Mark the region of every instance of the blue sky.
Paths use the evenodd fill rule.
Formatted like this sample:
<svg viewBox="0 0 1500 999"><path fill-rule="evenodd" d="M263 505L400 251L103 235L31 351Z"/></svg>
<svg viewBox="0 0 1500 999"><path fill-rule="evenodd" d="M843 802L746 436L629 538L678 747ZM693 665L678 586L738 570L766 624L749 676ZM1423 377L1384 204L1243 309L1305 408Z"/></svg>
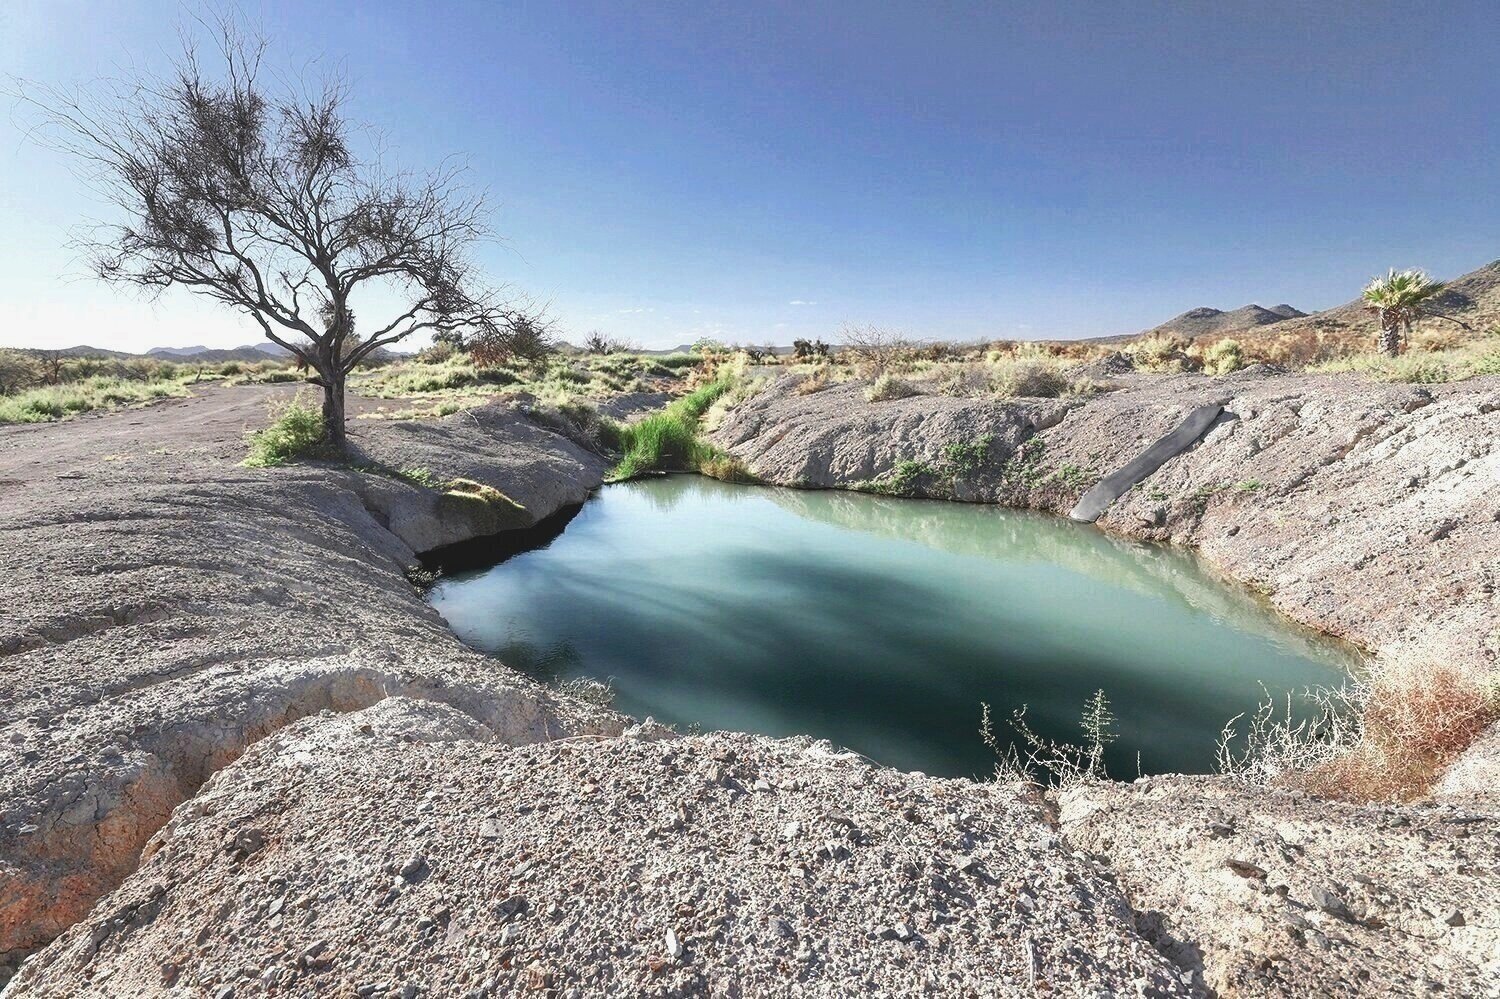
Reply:
<svg viewBox="0 0 1500 999"><path fill-rule="evenodd" d="M592 328L657 347L711 335L733 342L834 336L842 323L878 324L925 337L1075 337L1139 330L1192 306L1290 303L1311 310L1346 302L1372 273L1396 264L1453 276L1500 256L1499 17L1493 3L1410 4L744 4L243 2L241 8L274 39L277 64L341 64L354 83L354 113L380 130L400 162L420 167L459 152L496 203L495 225L507 242L481 251L485 272L545 300L575 339ZM233 344L258 339L249 321L177 294L149 304L93 283L66 244L70 227L103 211L58 154L26 142L8 114L0 133L0 343L142 347L175 343ZM0 9L0 72L70 86L130 66L159 70L174 51L185 5L151 1L9 0Z"/></svg>

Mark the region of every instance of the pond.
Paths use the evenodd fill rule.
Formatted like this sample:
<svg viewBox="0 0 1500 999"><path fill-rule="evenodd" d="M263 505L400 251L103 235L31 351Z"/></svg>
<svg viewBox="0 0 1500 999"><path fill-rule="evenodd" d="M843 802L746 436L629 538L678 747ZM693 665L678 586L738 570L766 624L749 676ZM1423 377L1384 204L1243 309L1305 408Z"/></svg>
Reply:
<svg viewBox="0 0 1500 999"><path fill-rule="evenodd" d="M1112 776L1213 770L1215 741L1225 721L1273 694L1338 681L1357 660L1350 650L1290 623L1255 595L1218 578L1186 551L1114 539L1094 528L1039 514L962 504L732 485L680 474L604 487L550 538L491 567L446 575L430 598L463 641L544 682L586 676L612 684L618 710L678 725L826 738L884 764L941 775L988 776L995 759L979 735L981 702L990 703L1001 740L1012 739L1011 711L1025 706L1027 723L1041 735L1077 741L1084 702L1103 689L1119 722L1108 756Z"/></svg>

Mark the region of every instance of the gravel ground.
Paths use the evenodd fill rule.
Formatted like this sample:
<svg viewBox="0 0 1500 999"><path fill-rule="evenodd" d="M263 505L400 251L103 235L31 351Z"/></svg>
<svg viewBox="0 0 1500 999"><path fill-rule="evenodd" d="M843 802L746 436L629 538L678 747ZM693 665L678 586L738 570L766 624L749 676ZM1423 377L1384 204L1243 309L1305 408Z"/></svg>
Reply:
<svg viewBox="0 0 1500 999"><path fill-rule="evenodd" d="M152 843L140 873L22 972L16 988L34 996L145 995L169 987L190 995L492 996L534 992L567 996L1190 995L1181 972L1135 933L1130 911L1106 871L1064 847L1039 806L1021 787L917 777L877 768L813 742L734 735L574 740L510 749L475 740L474 720L447 707L393 698L358 714L304 720L264 740L210 782Z"/></svg>
<svg viewBox="0 0 1500 999"><path fill-rule="evenodd" d="M245 430L263 424L268 400L289 394L271 387L212 388L189 400L70 422L0 430L0 533L5 539L6 570L0 584L0 878L0 972L76 920L134 869L141 845L207 777L265 734L319 709L355 710L396 692L458 704L511 742L619 728L612 716L555 696L458 642L404 574L416 561L411 542L455 540L486 521L485 511L387 477L314 466L241 469ZM495 485L525 507L525 520L586 498L608 463L503 407L421 424L351 420L356 442L369 458L397 468L424 465L441 478L462 475Z"/></svg>
<svg viewBox="0 0 1500 999"><path fill-rule="evenodd" d="M1214 994L1235 996L1500 995L1500 843L1493 809L1433 804L1399 807L1309 801L1304 795L1237 788L1218 779L1172 777L1121 784L1090 784L1063 795L1060 824L1067 840L1111 865L1141 916L1137 925Z"/></svg>

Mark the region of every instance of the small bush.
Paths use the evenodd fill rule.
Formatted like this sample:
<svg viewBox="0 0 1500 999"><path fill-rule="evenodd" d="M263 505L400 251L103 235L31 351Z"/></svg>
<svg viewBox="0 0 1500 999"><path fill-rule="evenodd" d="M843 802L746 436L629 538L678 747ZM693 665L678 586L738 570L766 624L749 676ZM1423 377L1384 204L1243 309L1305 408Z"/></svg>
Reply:
<svg viewBox="0 0 1500 999"><path fill-rule="evenodd" d="M1131 355L1138 369L1148 371L1169 373L1189 370L1194 364L1187 351L1190 341L1168 334L1154 334L1129 343L1123 348L1123 352Z"/></svg>
<svg viewBox="0 0 1500 999"><path fill-rule="evenodd" d="M415 359L418 363L432 365L445 363L452 359L457 352L456 348L450 343L438 341L416 352Z"/></svg>
<svg viewBox="0 0 1500 999"><path fill-rule="evenodd" d="M298 398L272 411L272 422L265 428L249 435L249 453L243 464L248 467L276 467L297 459L316 457L322 453L325 435L325 426L321 409Z"/></svg>
<svg viewBox="0 0 1500 999"><path fill-rule="evenodd" d="M1436 643L1389 650L1373 663L1367 676L1357 677L1338 688L1308 691L1312 712L1296 711L1289 696L1284 709L1268 702L1247 720L1237 718L1226 725L1219 747L1220 769L1232 776L1258 784L1288 783L1321 796L1356 801L1408 800L1427 792L1438 773L1500 717L1500 691L1495 676L1483 667L1469 666L1451 655L1441 636ZM1238 754L1228 749L1242 722L1247 735Z"/></svg>
<svg viewBox="0 0 1500 999"><path fill-rule="evenodd" d="M569 697L604 708L611 707L616 696L611 683L587 677L576 677L561 682L558 686L559 692Z"/></svg>
<svg viewBox="0 0 1500 999"><path fill-rule="evenodd" d="M910 364L918 356L918 345L906 335L872 326L863 327L845 326L841 333L841 343L845 357L852 360L866 376L879 375L892 368L897 368Z"/></svg>
<svg viewBox="0 0 1500 999"><path fill-rule="evenodd" d="M829 371L827 365L821 365L796 384L795 389L796 394L801 395L813 394L825 388L830 384Z"/></svg>
<svg viewBox="0 0 1500 999"><path fill-rule="evenodd" d="M1203 353L1203 372L1212 375L1223 375L1239 370L1245 366L1244 352L1240 343L1233 339L1224 339L1212 344Z"/></svg>
<svg viewBox="0 0 1500 999"><path fill-rule="evenodd" d="M873 383L867 387L864 394L867 401L874 402L892 400L910 397L919 393L911 384L886 372L879 375Z"/></svg>
<svg viewBox="0 0 1500 999"><path fill-rule="evenodd" d="M1002 397L1027 397L1054 398L1065 394L1070 386L1067 378L1054 366L1038 361L1014 361L998 365L992 381L995 392Z"/></svg>
<svg viewBox="0 0 1500 999"><path fill-rule="evenodd" d="M1078 724L1082 740L1078 743L1055 740L1037 733L1026 719L1027 705L1013 711L1010 723L1018 738L1003 748L994 731L989 706L981 701L980 737L997 756L996 777L1003 781L1035 782L1043 776L1056 786L1066 788L1083 783L1108 779L1105 757L1106 748L1118 739L1117 719L1102 688L1086 699Z"/></svg>

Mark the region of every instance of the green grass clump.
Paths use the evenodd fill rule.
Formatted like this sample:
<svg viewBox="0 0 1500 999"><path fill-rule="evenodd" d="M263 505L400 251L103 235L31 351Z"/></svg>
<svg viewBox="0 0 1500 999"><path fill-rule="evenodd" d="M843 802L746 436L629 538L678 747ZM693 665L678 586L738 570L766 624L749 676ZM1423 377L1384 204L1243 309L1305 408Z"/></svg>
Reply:
<svg viewBox="0 0 1500 999"><path fill-rule="evenodd" d="M1210 375L1224 375L1242 369L1246 364L1242 346L1237 340L1226 338L1213 344L1206 349L1203 356L1203 372Z"/></svg>
<svg viewBox="0 0 1500 999"><path fill-rule="evenodd" d="M434 489L439 488L442 483L429 469L422 467L410 467L397 470L396 477L411 484Z"/></svg>
<svg viewBox="0 0 1500 999"><path fill-rule="evenodd" d="M0 397L0 423L29 423L44 422L94 410L141 404L169 397L184 397L190 394L185 384L178 380L140 381L107 375L95 375L75 382L29 389L9 396Z"/></svg>
<svg viewBox="0 0 1500 999"><path fill-rule="evenodd" d="M300 458L315 457L322 451L325 434L325 426L321 409L298 398L273 411L273 421L265 428L249 435L249 453L242 464L248 467L276 467Z"/></svg>
<svg viewBox="0 0 1500 999"><path fill-rule="evenodd" d="M944 462L954 477L961 477L970 475L980 468L988 458L994 435L989 432L968 443L959 442L947 445L943 450Z"/></svg>
<svg viewBox="0 0 1500 999"><path fill-rule="evenodd" d="M445 484L444 492L450 496L523 512L525 508L498 489L483 483L464 478L453 478Z"/></svg>
<svg viewBox="0 0 1500 999"><path fill-rule="evenodd" d="M733 375L726 375L705 384L656 413L651 414L632 424L619 425L618 435L624 455L609 476L613 481L623 481L653 470L696 468L719 453L698 440L699 420L714 402L733 387Z"/></svg>

